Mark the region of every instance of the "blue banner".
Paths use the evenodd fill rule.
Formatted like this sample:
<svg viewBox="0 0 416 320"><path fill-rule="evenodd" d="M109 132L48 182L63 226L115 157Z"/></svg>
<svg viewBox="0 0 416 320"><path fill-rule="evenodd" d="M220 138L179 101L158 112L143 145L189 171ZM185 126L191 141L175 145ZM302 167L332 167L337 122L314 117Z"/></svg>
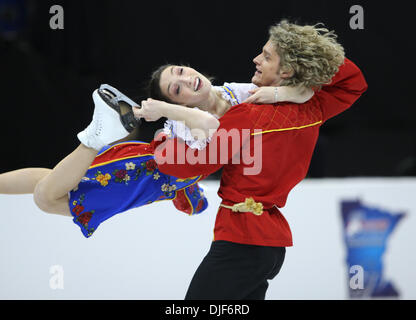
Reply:
<svg viewBox="0 0 416 320"><path fill-rule="evenodd" d="M371 208L364 205L359 201L341 201L344 235L344 239L347 250L348 282L349 294L350 298L392 297L399 297L399 291L391 281L384 279L383 274L383 256L386 251L386 247L388 240L399 221L403 218L405 214L400 212L393 213L377 208Z"/></svg>

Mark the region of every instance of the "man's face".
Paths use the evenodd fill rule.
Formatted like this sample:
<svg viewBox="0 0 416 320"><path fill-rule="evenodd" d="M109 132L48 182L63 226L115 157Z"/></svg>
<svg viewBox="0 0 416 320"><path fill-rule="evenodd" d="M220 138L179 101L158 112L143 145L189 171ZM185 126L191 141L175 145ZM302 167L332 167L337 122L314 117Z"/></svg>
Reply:
<svg viewBox="0 0 416 320"><path fill-rule="evenodd" d="M258 86L278 86L283 79L280 71L280 58L275 47L271 41L269 40L264 46L261 53L256 57L253 60L256 66L256 71L252 79L252 83Z"/></svg>

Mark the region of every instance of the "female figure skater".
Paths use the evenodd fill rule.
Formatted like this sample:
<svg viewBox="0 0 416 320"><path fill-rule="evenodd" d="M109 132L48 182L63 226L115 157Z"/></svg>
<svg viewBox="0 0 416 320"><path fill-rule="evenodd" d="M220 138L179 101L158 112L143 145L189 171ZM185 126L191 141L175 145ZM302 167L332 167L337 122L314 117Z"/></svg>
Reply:
<svg viewBox="0 0 416 320"><path fill-rule="evenodd" d="M94 110L92 121L88 127L77 135L81 143L75 150L60 162L53 170L44 168L27 168L0 174L0 194L22 194L33 193L36 205L44 212L72 217L74 222L79 226L85 237L90 237L102 222L114 215L132 208L162 200L172 200L177 209L189 214L201 213L207 206L207 200L197 182L203 176L198 176L187 179L179 179L159 172L154 159L151 145L140 141L122 141L129 138L129 133L137 124L131 111L135 103L116 89L106 84L93 92ZM210 116L196 110L198 120L207 120L197 125L210 125Z"/></svg>
<svg viewBox="0 0 416 320"><path fill-rule="evenodd" d="M218 128L219 124L218 118L226 112L228 108L248 97L255 86L251 84L232 84L214 88L207 78L192 68L177 66L163 66L154 73L152 80L161 84L156 87L168 89L172 94L171 103L148 99L142 103L144 113L140 113L141 108L127 97L111 86L105 85L94 91L93 98L95 107L92 121L88 127L77 135L81 144L53 169L39 168L27 168L0 174L0 193L7 194L33 193L36 205L45 212L73 217L73 221L79 226L85 237L90 237L102 222L117 214L133 208L163 200L172 200L176 208L188 214L198 214L207 208L207 200L197 182L207 176L198 176L182 179L161 173L158 169L154 159L152 143L146 143L139 141L126 141L134 124L131 111L132 106L139 113L135 116L154 121L162 117L168 118L165 130L176 136L182 137L189 146L200 149L204 147L209 139L209 133ZM313 92L300 87L280 87L273 90L273 102L282 101L303 102L309 99ZM163 71L182 76L181 83L162 83L159 78ZM190 134L192 129L199 129L200 137L194 137ZM185 107L179 104L183 104L200 109Z"/></svg>

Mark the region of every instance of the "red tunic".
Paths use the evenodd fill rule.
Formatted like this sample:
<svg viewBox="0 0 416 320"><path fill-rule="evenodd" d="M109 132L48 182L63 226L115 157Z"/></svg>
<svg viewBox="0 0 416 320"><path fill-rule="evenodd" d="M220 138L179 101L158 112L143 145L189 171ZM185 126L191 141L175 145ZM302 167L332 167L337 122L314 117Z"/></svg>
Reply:
<svg viewBox="0 0 416 320"><path fill-rule="evenodd" d="M190 149L198 159L205 159L205 163L196 163L187 157L182 157L186 162L182 164L177 160L173 163L162 163L171 151L176 155L183 150L188 151L189 147L180 138L171 139L161 136L151 143L155 151L155 157L161 172L183 178L200 175L208 175L223 167L222 175L218 194L226 206L241 202L250 197L263 204L264 212L259 216L249 212L233 212L229 208L220 207L217 214L214 231L214 240L224 240L239 243L266 246L292 246L292 237L289 225L278 208L284 207L290 190L306 177L321 125L327 120L350 107L367 90L367 84L359 68L347 58L344 63L332 80L331 84L325 86L304 104L280 103L268 105L241 104L232 107L220 120L220 127L213 136L208 147L203 150ZM243 138L241 150L233 150L231 142L228 147L227 163L220 163L220 141L229 130L237 130ZM248 147L254 157L252 164L242 160L243 150ZM258 174L250 175L243 171L253 167L253 163L262 164ZM247 136L242 132L247 130L251 133ZM217 163L209 162L216 158ZM229 136L228 141L232 140Z"/></svg>

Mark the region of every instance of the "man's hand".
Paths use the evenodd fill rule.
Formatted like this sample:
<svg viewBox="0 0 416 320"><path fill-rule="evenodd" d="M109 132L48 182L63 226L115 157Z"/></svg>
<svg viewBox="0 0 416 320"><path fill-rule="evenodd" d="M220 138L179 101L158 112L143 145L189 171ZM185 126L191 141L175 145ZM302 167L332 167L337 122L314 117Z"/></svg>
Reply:
<svg viewBox="0 0 416 320"><path fill-rule="evenodd" d="M149 99L142 101L141 105L141 109L140 107L133 107L133 112L135 116L137 119L142 118L146 120L147 121L156 121L160 119L160 118L164 116L162 111L166 104L166 102L152 99L149 98Z"/></svg>
<svg viewBox="0 0 416 320"><path fill-rule="evenodd" d="M268 86L270 87L261 87L248 91L252 95L245 100L244 99L243 103L264 104L272 104L277 102L276 89L276 87L272 87Z"/></svg>

